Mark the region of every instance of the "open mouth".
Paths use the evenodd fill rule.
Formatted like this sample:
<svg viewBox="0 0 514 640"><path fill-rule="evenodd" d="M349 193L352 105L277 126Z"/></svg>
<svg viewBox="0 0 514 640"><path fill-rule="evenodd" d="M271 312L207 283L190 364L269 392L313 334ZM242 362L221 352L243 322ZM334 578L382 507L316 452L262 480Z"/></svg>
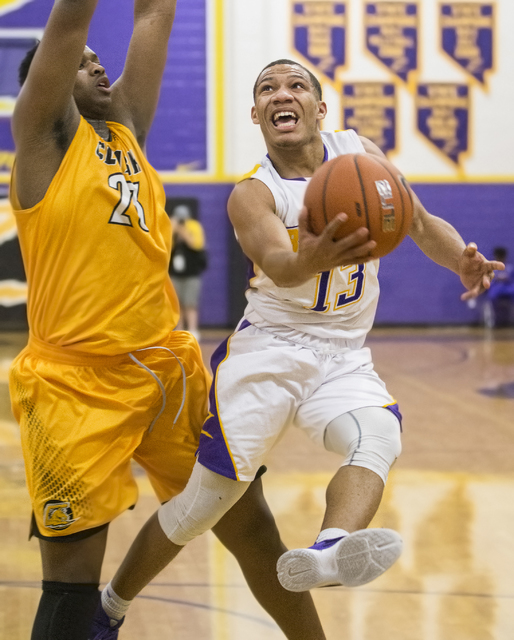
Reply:
<svg viewBox="0 0 514 640"><path fill-rule="evenodd" d="M288 130L294 128L298 121L298 115L291 111L282 111L274 114L272 120L273 124L277 129L284 130Z"/></svg>
<svg viewBox="0 0 514 640"><path fill-rule="evenodd" d="M97 88L98 88L104 91L109 92L110 90L110 84L108 80L106 79L101 81L97 84Z"/></svg>

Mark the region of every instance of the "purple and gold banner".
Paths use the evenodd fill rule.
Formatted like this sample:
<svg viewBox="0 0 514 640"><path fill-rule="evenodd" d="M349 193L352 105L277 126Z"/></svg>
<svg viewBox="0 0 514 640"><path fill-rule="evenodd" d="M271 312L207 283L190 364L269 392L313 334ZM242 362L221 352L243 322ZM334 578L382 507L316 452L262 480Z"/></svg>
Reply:
<svg viewBox="0 0 514 640"><path fill-rule="evenodd" d="M343 85L343 125L345 129L351 128L361 135L371 140L386 154L396 148L396 116L397 110L395 85L390 83L370 82L361 82Z"/></svg>
<svg viewBox="0 0 514 640"><path fill-rule="evenodd" d="M459 165L459 157L461 153L468 151L469 129L469 115L470 105L469 86L455 83L427 83L417 85L417 119L419 131L446 156L455 163Z"/></svg>
<svg viewBox="0 0 514 640"><path fill-rule="evenodd" d="M491 70L493 65L494 17L493 4L468 3L445 3L440 6L440 24L442 48L454 61L468 73L482 83L484 83L485 72Z"/></svg>
<svg viewBox="0 0 514 640"><path fill-rule="evenodd" d="M302 2L293 2L292 11L292 25L294 37L294 46L297 51L321 72L331 79L335 79L336 69L345 65L346 57L346 23L347 17L346 2L306 0Z"/></svg>
<svg viewBox="0 0 514 640"><path fill-rule="evenodd" d="M411 2L384 2L366 3L365 8L364 20L366 36L366 45L369 51L393 73L404 81L408 80L409 73L418 69L418 29L418 4Z"/></svg>

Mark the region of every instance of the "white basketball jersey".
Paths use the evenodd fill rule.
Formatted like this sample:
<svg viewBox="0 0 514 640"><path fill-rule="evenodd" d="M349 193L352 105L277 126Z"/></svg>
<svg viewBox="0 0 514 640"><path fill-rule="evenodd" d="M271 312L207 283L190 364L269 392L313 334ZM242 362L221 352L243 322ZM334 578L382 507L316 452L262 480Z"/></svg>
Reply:
<svg viewBox="0 0 514 640"><path fill-rule="evenodd" d="M248 305L245 311L245 318L256 326L281 325L318 338L347 341L352 348L360 348L372 326L379 296L378 271L379 260L360 265L353 265L322 272L298 287L288 288L277 287L258 266L254 265L246 294ZM298 244L298 218L303 204L305 192L310 178L284 179L276 171L267 155L249 177L260 180L269 188L275 200L276 214L282 221L288 231L295 252ZM325 150L325 161L347 153L365 153L364 147L354 130L337 132L321 132Z"/></svg>

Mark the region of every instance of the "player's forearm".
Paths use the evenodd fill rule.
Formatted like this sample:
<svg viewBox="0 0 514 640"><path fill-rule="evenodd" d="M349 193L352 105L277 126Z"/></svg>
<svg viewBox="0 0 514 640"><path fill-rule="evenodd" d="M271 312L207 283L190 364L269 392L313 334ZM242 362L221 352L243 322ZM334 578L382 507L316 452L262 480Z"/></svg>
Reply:
<svg viewBox="0 0 514 640"><path fill-rule="evenodd" d="M47 25L47 29L54 21L63 24L68 24L68 28L72 30L88 28L97 6L99 0L57 0L53 8Z"/></svg>
<svg viewBox="0 0 514 640"><path fill-rule="evenodd" d="M177 0L134 0L134 20L136 24L138 20L143 20L150 17L157 17L165 23L171 30L175 14Z"/></svg>
<svg viewBox="0 0 514 640"><path fill-rule="evenodd" d="M463 239L453 226L440 218L429 214L425 214L422 219L415 220L409 234L423 252L434 262L459 274L459 260L466 246Z"/></svg>
<svg viewBox="0 0 514 640"><path fill-rule="evenodd" d="M302 261L300 256L296 253L284 250L271 253L265 256L262 262L262 268L265 274L273 281L276 286L284 288L296 287L301 285L316 274L316 270L311 269Z"/></svg>

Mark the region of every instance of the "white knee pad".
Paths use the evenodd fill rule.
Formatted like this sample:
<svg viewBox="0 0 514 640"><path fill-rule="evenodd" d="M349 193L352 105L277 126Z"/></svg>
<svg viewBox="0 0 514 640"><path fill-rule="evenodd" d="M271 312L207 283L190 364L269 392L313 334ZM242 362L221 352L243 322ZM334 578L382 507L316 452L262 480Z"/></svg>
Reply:
<svg viewBox="0 0 514 640"><path fill-rule="evenodd" d="M344 461L342 466L351 465L367 468L378 474L385 484L390 469L401 452L401 430L398 418L388 409L380 407L365 407L339 416L327 426L324 439L326 449L344 456Z"/></svg>
<svg viewBox="0 0 514 640"><path fill-rule="evenodd" d="M171 542L182 546L196 537L212 528L221 518L239 499L251 483L232 480L216 473L196 462L189 480L183 492L160 507L158 514L159 522L165 534Z"/></svg>

